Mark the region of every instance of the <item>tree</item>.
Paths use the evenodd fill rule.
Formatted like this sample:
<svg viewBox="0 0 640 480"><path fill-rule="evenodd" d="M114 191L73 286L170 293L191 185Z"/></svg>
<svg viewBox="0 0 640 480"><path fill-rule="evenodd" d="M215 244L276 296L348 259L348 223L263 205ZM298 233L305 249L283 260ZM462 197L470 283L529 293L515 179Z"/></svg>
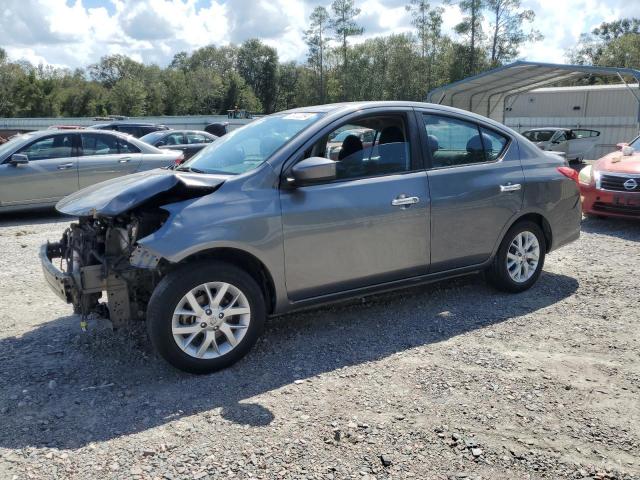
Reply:
<svg viewBox="0 0 640 480"><path fill-rule="evenodd" d="M326 41L326 32L329 27L330 16L325 7L321 6L317 6L310 16L310 27L305 33L305 40L309 48L308 61L309 66L314 70L318 72L319 80L317 89L319 102L324 104L325 98L324 65L325 59Z"/></svg>
<svg viewBox="0 0 640 480"><path fill-rule="evenodd" d="M577 46L567 51L567 58L572 63L583 65L601 65L603 60L602 56L608 46L620 38L627 35L637 36L640 32L640 19L636 18L627 18L610 22L604 22L598 27L594 29L589 33L583 33ZM612 58L612 53L609 49L608 58Z"/></svg>
<svg viewBox="0 0 640 480"><path fill-rule="evenodd" d="M278 55L275 49L264 44L259 39L250 39L243 43L238 50L237 63L237 71L252 90L260 101L264 109L265 113L271 113L275 105L275 94L277 87L277 79Z"/></svg>
<svg viewBox="0 0 640 480"><path fill-rule="evenodd" d="M124 77L117 81L110 90L109 99L109 113L113 114L131 116L142 116L146 114L145 110L147 97L146 90L142 81L135 78Z"/></svg>
<svg viewBox="0 0 640 480"><path fill-rule="evenodd" d="M604 47L602 52L598 59L598 65L605 66L612 66L636 69L640 69L640 34L634 33L628 33L615 38Z"/></svg>
<svg viewBox="0 0 640 480"><path fill-rule="evenodd" d="M112 87L120 80L127 78L140 78L144 70L145 66L124 55L118 54L107 56L102 57L99 63L90 65L88 68L89 74L92 79L101 83L108 88Z"/></svg>
<svg viewBox="0 0 640 480"><path fill-rule="evenodd" d="M484 38L482 23L484 19L482 12L485 6L485 0L462 0L457 4L461 11L466 15L460 23L455 26L455 31L459 34L468 37L467 73L473 75L477 73L478 65L478 47Z"/></svg>
<svg viewBox="0 0 640 480"><path fill-rule="evenodd" d="M535 15L534 10L520 10L521 4L521 0L487 0L487 6L491 13L492 18L491 23L492 36L491 37L491 66L494 67L512 60L518 56L520 46L525 42L543 39L542 36L538 31L532 30L528 32L523 32L523 24L533 22Z"/></svg>
<svg viewBox="0 0 640 480"><path fill-rule="evenodd" d="M297 85L300 74L301 67L297 66L294 61L285 63L279 65L278 70L278 75L275 110L284 110L292 108L296 105L296 101Z"/></svg>
<svg viewBox="0 0 640 480"><path fill-rule="evenodd" d="M363 28L357 25L355 19L360 13L360 9L355 7L354 0L334 0L331 6L333 14L330 24L336 35L336 39L340 44L340 49L342 57L342 94L343 100L347 99L349 91L348 72L348 37L360 35L364 32Z"/></svg>
<svg viewBox="0 0 640 480"><path fill-rule="evenodd" d="M437 50L437 46L440 40L444 9L440 7L431 8L429 2L425 0L411 0L410 4L406 6L406 10L410 12L412 25L416 28L417 37L420 44L422 62L425 66L426 76L423 86L426 91L431 91L433 82L433 65Z"/></svg>

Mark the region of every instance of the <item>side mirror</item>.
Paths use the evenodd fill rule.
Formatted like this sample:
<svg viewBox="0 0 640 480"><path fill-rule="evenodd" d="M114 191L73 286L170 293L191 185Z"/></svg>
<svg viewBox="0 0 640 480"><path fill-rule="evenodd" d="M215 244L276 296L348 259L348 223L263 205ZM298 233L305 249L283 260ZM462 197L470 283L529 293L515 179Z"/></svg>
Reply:
<svg viewBox="0 0 640 480"><path fill-rule="evenodd" d="M287 179L289 183L294 186L301 186L315 183L323 181L328 181L336 179L336 162L332 160L322 157L311 157L298 162L291 170L291 178Z"/></svg>
<svg viewBox="0 0 640 480"><path fill-rule="evenodd" d="M632 156L634 153L634 148L628 145L624 145L621 150L623 156Z"/></svg>
<svg viewBox="0 0 640 480"><path fill-rule="evenodd" d="M25 165L29 163L28 155L24 154L13 154L10 159L9 164L13 165L14 166Z"/></svg>
<svg viewBox="0 0 640 480"><path fill-rule="evenodd" d="M617 150L621 150L625 147L628 146L628 143L623 142L621 143L617 143L616 146Z"/></svg>

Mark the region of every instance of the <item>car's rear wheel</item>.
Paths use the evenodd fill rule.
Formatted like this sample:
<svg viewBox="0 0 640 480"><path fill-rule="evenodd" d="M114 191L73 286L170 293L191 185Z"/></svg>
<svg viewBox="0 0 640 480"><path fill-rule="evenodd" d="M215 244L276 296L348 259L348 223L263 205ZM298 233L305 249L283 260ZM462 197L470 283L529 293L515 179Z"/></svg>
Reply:
<svg viewBox="0 0 640 480"><path fill-rule="evenodd" d="M498 289L510 292L521 292L528 289L536 282L540 275L544 264L546 248L546 243L544 235L540 227L535 223L528 221L522 221L512 226L505 236L491 265L487 271L487 276L490 282Z"/></svg>
<svg viewBox="0 0 640 480"><path fill-rule="evenodd" d="M147 328L152 343L160 355L176 368L192 373L209 373L228 367L244 356L252 347L262 330L265 316L265 303L261 290L255 280L248 274L235 266L221 262L208 262L200 265L189 264L170 273L161 280L150 299L147 315Z"/></svg>

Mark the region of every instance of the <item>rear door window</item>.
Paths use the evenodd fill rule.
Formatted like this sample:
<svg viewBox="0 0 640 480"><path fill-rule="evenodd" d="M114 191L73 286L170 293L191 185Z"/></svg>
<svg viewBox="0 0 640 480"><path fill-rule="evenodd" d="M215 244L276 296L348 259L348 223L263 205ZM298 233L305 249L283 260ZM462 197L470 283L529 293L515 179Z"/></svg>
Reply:
<svg viewBox="0 0 640 480"><path fill-rule="evenodd" d="M501 156L508 142L507 137L491 130L479 126L474 123L456 118L430 114L423 114L427 137L426 149L431 158L432 168L440 168L495 161Z"/></svg>
<svg viewBox="0 0 640 480"><path fill-rule="evenodd" d="M119 153L117 142L117 137L106 135L86 133L88 134L81 134L83 153L84 156L105 155L111 155Z"/></svg>
<svg viewBox="0 0 640 480"><path fill-rule="evenodd" d="M127 153L139 153L140 149L134 145L127 141L119 138L117 139L118 149L120 154Z"/></svg>

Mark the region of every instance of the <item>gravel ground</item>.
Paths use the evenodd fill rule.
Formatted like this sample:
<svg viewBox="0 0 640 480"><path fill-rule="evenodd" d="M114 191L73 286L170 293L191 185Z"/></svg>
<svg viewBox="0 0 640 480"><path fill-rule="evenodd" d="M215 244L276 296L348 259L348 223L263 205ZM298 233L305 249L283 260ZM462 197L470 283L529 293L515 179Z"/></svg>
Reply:
<svg viewBox="0 0 640 480"><path fill-rule="evenodd" d="M207 376L193 376L174 371L155 356L140 325L114 333L101 321L82 334L78 318L45 285L37 260L37 247L48 238L57 239L68 222L64 217L43 213L0 217L0 478L100 478L205 479L244 478L401 479L521 479L546 478L640 479L640 274L640 224L614 220L584 220L581 240L551 255L538 285L521 295L498 294L474 276L273 319L252 353L229 370Z"/></svg>

